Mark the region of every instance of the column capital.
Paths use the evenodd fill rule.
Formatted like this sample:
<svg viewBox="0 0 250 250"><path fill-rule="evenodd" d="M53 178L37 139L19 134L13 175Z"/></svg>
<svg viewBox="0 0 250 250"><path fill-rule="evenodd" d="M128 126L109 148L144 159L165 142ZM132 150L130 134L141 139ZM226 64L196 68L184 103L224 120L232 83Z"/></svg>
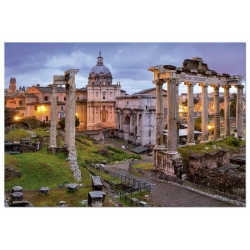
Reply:
<svg viewBox="0 0 250 250"><path fill-rule="evenodd" d="M190 82L185 82L183 83L187 86L193 87L195 84Z"/></svg>
<svg viewBox="0 0 250 250"><path fill-rule="evenodd" d="M221 86L218 84L211 84L211 86L212 88L213 86L214 90L218 90Z"/></svg>
<svg viewBox="0 0 250 250"><path fill-rule="evenodd" d="M232 87L229 85L222 85L222 87L226 89L230 89Z"/></svg>
<svg viewBox="0 0 250 250"><path fill-rule="evenodd" d="M49 85L51 89L53 92L57 90L57 85L55 84L51 84Z"/></svg>
<svg viewBox="0 0 250 250"><path fill-rule="evenodd" d="M160 80L153 80L152 82L157 85L163 85L164 84L164 80L162 79L158 79Z"/></svg>
<svg viewBox="0 0 250 250"><path fill-rule="evenodd" d="M177 78L166 78L166 82L172 84L176 84L176 86L179 86L180 82Z"/></svg>
<svg viewBox="0 0 250 250"><path fill-rule="evenodd" d="M235 85L236 88L243 89L245 87L242 85Z"/></svg>
<svg viewBox="0 0 250 250"><path fill-rule="evenodd" d="M198 85L202 87L207 88L208 87L205 83L201 82L199 82Z"/></svg>

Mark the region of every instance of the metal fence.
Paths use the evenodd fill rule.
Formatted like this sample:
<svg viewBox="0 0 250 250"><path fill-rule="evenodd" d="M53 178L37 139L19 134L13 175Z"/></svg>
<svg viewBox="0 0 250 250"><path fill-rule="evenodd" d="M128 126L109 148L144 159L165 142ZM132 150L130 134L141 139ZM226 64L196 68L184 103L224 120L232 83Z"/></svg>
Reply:
<svg viewBox="0 0 250 250"><path fill-rule="evenodd" d="M126 184L135 188L135 189L142 190L146 190L150 192L151 192L151 186L152 184L138 179L134 177L121 173L111 170L106 170L105 172L109 174L109 175L118 179L119 179Z"/></svg>

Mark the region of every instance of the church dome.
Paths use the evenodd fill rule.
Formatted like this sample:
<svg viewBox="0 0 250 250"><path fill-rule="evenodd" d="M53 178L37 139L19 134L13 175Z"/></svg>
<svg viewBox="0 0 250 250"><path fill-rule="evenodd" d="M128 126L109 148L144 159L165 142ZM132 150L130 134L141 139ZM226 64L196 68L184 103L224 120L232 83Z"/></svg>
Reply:
<svg viewBox="0 0 250 250"><path fill-rule="evenodd" d="M98 57L96 66L94 66L91 70L89 74L88 80L88 84L91 85L99 85L103 86L108 85L112 85L112 75L110 71L103 63L103 57L101 56L101 52L100 52Z"/></svg>
<svg viewBox="0 0 250 250"><path fill-rule="evenodd" d="M107 74L111 74L110 70L103 64L103 56L102 58L101 53L100 51L99 56L97 59L98 59L96 66L94 66L91 70L90 74L93 73L98 74L102 73L106 75Z"/></svg>

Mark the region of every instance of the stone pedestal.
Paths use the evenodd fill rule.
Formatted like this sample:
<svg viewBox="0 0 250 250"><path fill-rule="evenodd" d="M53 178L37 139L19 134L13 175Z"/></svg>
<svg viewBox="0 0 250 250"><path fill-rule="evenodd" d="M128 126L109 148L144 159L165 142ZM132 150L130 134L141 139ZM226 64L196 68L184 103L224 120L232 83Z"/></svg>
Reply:
<svg viewBox="0 0 250 250"><path fill-rule="evenodd" d="M23 193L21 192L15 192L11 194L11 200L14 201L22 201L23 199Z"/></svg>
<svg viewBox="0 0 250 250"><path fill-rule="evenodd" d="M48 194L49 188L47 187L43 187L39 189L40 194Z"/></svg>
<svg viewBox="0 0 250 250"><path fill-rule="evenodd" d="M22 192L23 190L24 189L20 186L14 186L12 189L12 193L17 192Z"/></svg>

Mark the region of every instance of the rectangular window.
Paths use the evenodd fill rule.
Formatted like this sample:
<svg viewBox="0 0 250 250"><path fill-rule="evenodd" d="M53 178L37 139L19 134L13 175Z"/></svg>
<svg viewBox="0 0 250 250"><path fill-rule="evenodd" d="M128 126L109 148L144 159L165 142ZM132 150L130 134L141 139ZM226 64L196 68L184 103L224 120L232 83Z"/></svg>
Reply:
<svg viewBox="0 0 250 250"><path fill-rule="evenodd" d="M35 111L37 111L37 106L34 106Z"/></svg>
<svg viewBox="0 0 250 250"><path fill-rule="evenodd" d="M49 100L48 96L45 96L45 101L48 101Z"/></svg>
<svg viewBox="0 0 250 250"><path fill-rule="evenodd" d="M22 101L19 101L19 105L22 105Z"/></svg>
<svg viewBox="0 0 250 250"><path fill-rule="evenodd" d="M46 121L48 121L48 116L46 116Z"/></svg>
<svg viewBox="0 0 250 250"><path fill-rule="evenodd" d="M66 101L66 97L64 97L64 101Z"/></svg>
<svg viewBox="0 0 250 250"><path fill-rule="evenodd" d="M61 112L63 110L64 106L59 107L61 108Z"/></svg>

